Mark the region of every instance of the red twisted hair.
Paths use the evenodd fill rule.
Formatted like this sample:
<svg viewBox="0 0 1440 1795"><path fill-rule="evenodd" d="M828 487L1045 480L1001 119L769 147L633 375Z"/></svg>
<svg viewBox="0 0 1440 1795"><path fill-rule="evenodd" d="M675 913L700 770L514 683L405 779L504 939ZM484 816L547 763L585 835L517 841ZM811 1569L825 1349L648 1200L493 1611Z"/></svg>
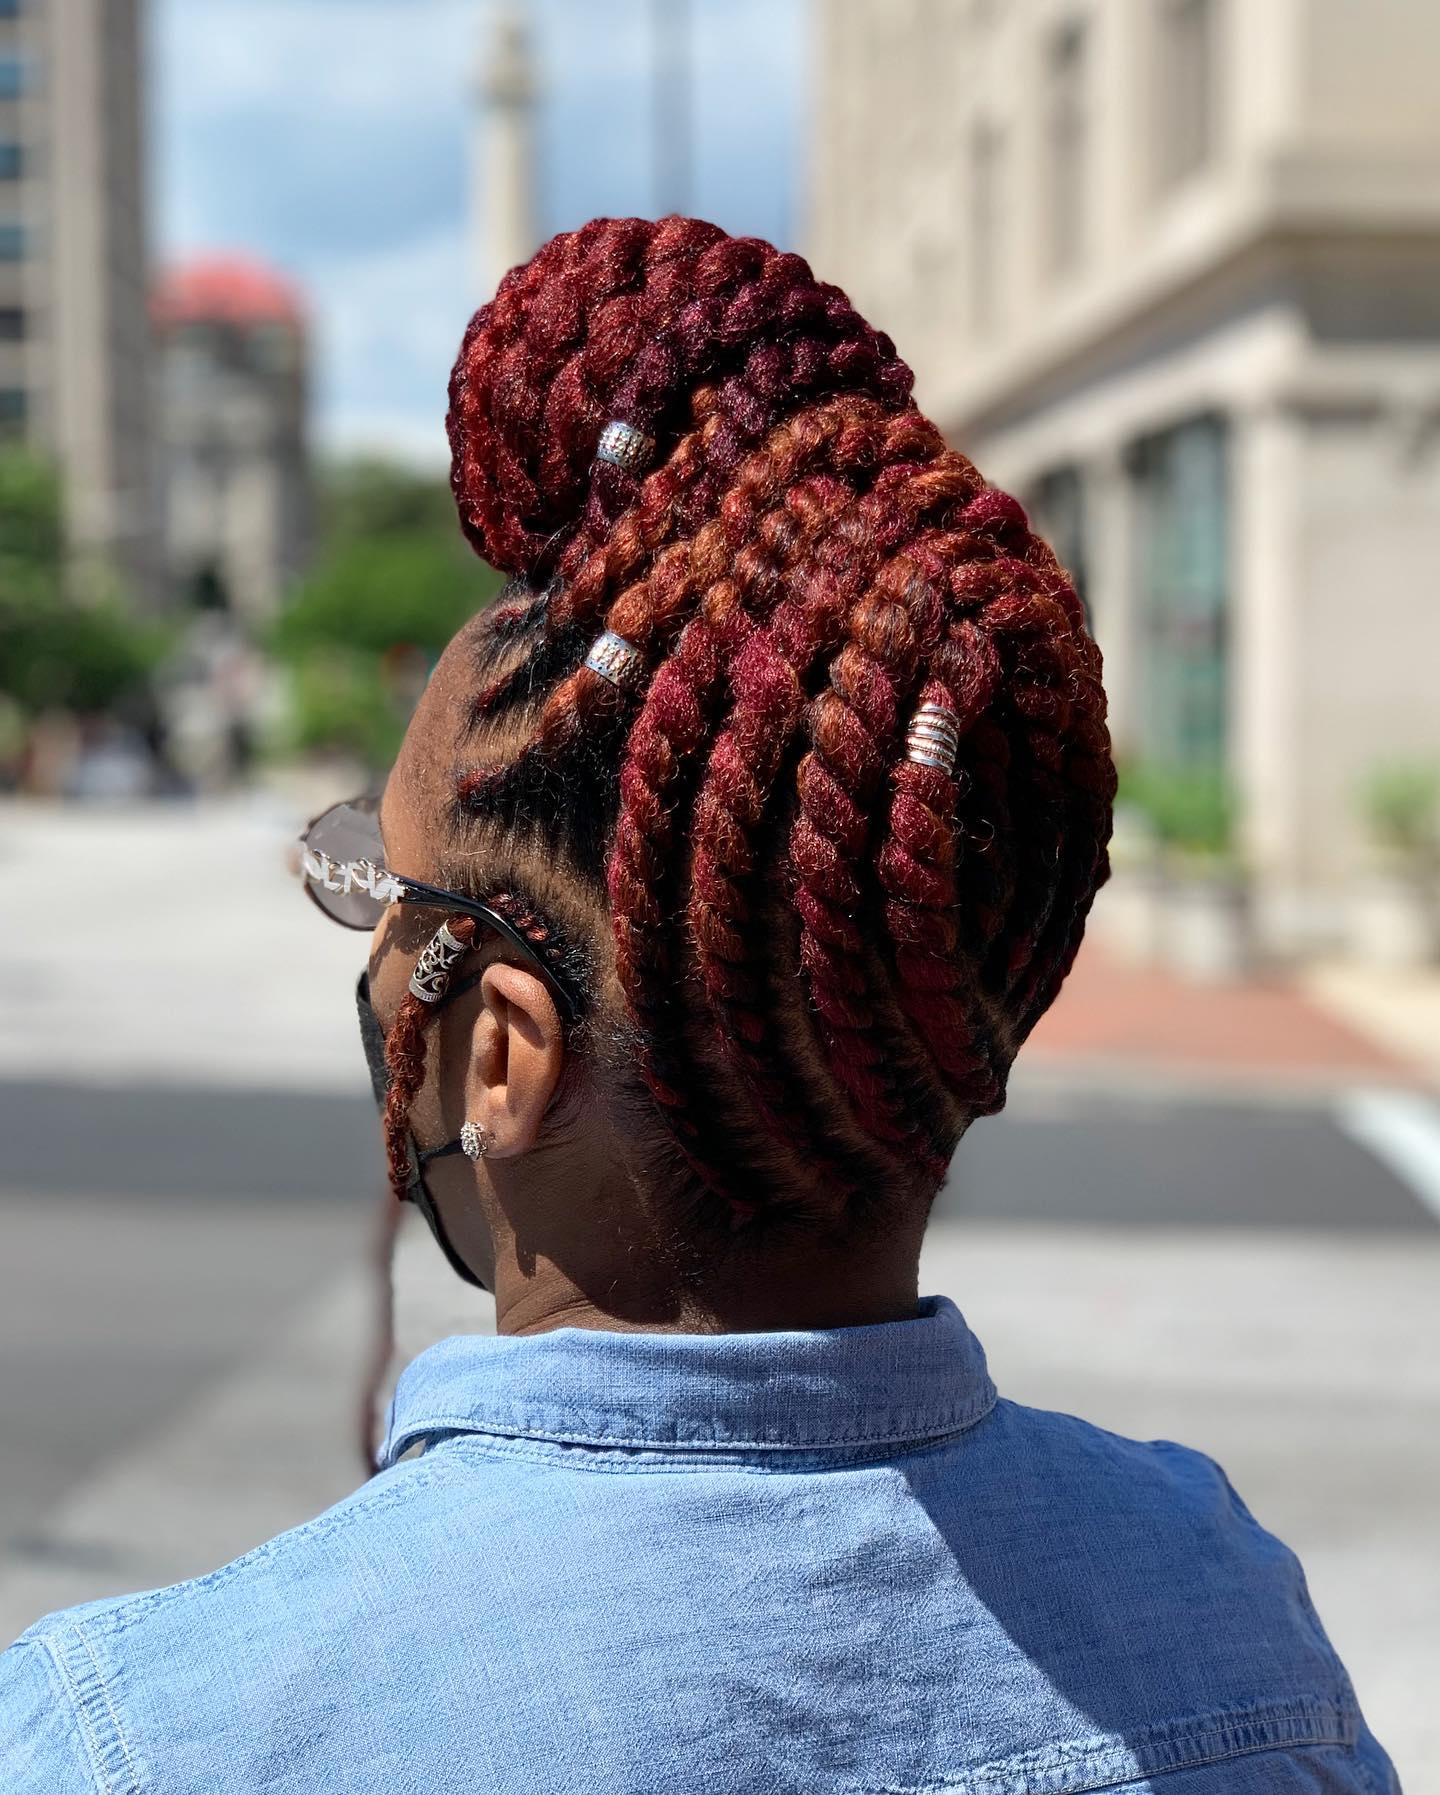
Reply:
<svg viewBox="0 0 1440 1795"><path fill-rule="evenodd" d="M912 404L910 375L890 344L797 257L688 219L598 221L549 242L468 324L450 382L451 479L463 529L476 549L523 584L479 629L488 671L472 697L453 827L505 843L506 861L568 878L611 937L614 981L598 968L593 1005L614 1002L648 1090L653 1130L733 1219L773 1213L833 1218L862 1199L932 1196L967 1123L1003 1106L1010 1062L1072 965L1095 892L1105 878L1114 786L1099 657L1072 586L1013 499L993 491ZM404 1118L423 1063L423 1017L402 1015L392 1034L392 1153L401 1172ZM922 764L907 753L907 730L922 703L945 712L959 744L954 766ZM631 473L595 459L601 429L615 418L655 440L650 468ZM601 628L631 644L637 675L615 684L582 664Z"/></svg>

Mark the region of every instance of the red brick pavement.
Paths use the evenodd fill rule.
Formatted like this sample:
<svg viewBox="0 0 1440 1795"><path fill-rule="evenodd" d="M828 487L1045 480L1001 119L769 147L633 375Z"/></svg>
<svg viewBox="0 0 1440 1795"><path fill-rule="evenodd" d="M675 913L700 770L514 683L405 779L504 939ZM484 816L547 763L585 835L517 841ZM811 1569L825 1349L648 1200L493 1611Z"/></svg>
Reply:
<svg viewBox="0 0 1440 1795"><path fill-rule="evenodd" d="M1279 1077L1362 1077L1412 1083L1420 1077L1416 1070L1316 1006L1279 974L1224 984L1193 984L1163 970L1124 964L1089 936L1058 999L1033 1032L1022 1053L1021 1064L1034 1068L1081 1062L1101 1068L1106 1061L1164 1072L1196 1071L1219 1075L1256 1073Z"/></svg>

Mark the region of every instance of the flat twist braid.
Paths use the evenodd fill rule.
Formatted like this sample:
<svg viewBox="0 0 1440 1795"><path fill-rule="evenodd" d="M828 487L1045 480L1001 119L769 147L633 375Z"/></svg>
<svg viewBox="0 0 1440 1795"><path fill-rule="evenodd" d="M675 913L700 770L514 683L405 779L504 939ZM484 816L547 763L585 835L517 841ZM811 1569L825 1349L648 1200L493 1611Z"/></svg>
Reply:
<svg viewBox="0 0 1440 1795"><path fill-rule="evenodd" d="M755 1007L763 975L749 967L739 928L753 901L743 882L754 866L745 831L760 822L769 790L805 702L800 683L814 646L843 614L839 585L862 578L876 547L873 529L851 513L877 464L936 454L940 443L931 426L914 413L888 418L863 401L835 401L782 427L771 444L780 460L803 434L819 449L829 443L827 480L809 479L789 494L790 591L765 623L765 613L785 591L773 581L739 606L727 603L731 587L747 583L743 564L717 587L656 676L627 747L609 886L619 967L631 1010L652 1045L652 1086L682 1132L697 1127L675 1069L675 903L677 826L686 804L687 783L716 711L727 695L734 701L731 717L706 766L704 794L694 811L691 928L707 993L717 1006L725 1046L745 1058L768 1122L786 1121L813 1154L834 1161L834 1147L802 1124L797 1094L758 1054L765 1032ZM823 533L826 542L817 565L802 558ZM778 692L770 674L789 667L788 689ZM727 848L745 862L739 869L727 860ZM729 627L714 621L711 604Z"/></svg>
<svg viewBox="0 0 1440 1795"><path fill-rule="evenodd" d="M586 583L583 605L574 600L569 612L588 622L601 595L650 557L647 571L619 594L604 616L604 627L627 639L648 664L665 651L694 612L701 594L719 587L730 573L730 564L753 536L764 559L763 533L778 527L787 491L838 437L841 466L847 458L859 466L874 450L865 424L877 425L885 413L874 401L856 399L823 405L776 429L763 447L740 465L717 513L688 537L660 546L666 524L674 525L673 507L664 507L646 485L635 512L617 527L618 549L610 543L590 557L579 577ZM555 761L585 736L593 748L598 737L629 715L635 696L582 666L563 677L547 696L528 747L503 767L474 771L462 783L462 796L479 812L512 806L544 784ZM714 417L681 447L706 440ZM909 412L911 433L924 426L917 413ZM713 619L723 601L717 593L708 604ZM488 697L492 710L501 692L498 686ZM731 593L752 583L743 576Z"/></svg>
<svg viewBox="0 0 1440 1795"><path fill-rule="evenodd" d="M904 485L943 503L921 469L905 466L878 482L849 529L837 530L823 546L812 578L801 578L765 630L752 637L736 661L732 678L735 706L712 752L695 808L691 924L699 973L720 1025L721 1044L756 1094L792 1131L801 1127L796 1101L781 1102L787 1087L779 1039L768 1018L762 863L763 840L780 776L809 713L808 688L812 667L840 645L854 599L874 578L884 538L874 529L876 513L891 512ZM849 1057L837 1053L832 1070L862 1112L868 1133L891 1144L908 1139L926 1157L925 1130L915 1115L897 1115L877 1068L881 1053L851 1040ZM873 1024L873 1016L858 1009L865 974L858 958L845 975L846 998L820 1007L825 1020L858 1028ZM791 849L792 902L801 916L803 944L810 932L805 917L806 869ZM840 808L828 821L838 830L856 827L854 808L839 790L831 794ZM842 926L851 950L861 953L860 931L847 920Z"/></svg>

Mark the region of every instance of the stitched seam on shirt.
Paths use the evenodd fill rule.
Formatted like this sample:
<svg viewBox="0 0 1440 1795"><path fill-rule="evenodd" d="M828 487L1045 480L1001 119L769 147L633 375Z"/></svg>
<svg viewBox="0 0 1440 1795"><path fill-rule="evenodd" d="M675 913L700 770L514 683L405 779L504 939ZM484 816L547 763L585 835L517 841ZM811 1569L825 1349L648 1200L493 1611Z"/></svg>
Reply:
<svg viewBox="0 0 1440 1795"><path fill-rule="evenodd" d="M134 1795L140 1795L139 1781L124 1732L108 1685L91 1641L85 1631L83 1623L76 1623L75 1634L84 1648L91 1665L108 1713L115 1740L121 1749Z"/></svg>
<svg viewBox="0 0 1440 1795"><path fill-rule="evenodd" d="M937 1440L953 1438L975 1426L992 1412L999 1397L992 1383L968 1408L938 1418L925 1431L836 1433L813 1441L794 1441L717 1438L693 1440L656 1439L600 1432L570 1432L477 1421L473 1415L440 1414L397 1430L386 1444L386 1458L392 1462L401 1444L433 1433L452 1432L608 1450L634 1450L697 1455L717 1451L761 1451L799 1455L826 1453L849 1445L922 1449Z"/></svg>
<svg viewBox="0 0 1440 1795"><path fill-rule="evenodd" d="M397 1481L367 1496L353 1496L339 1512L323 1515L281 1534L210 1573L134 1597L117 1608L87 1618L86 1625L116 1637L154 1610L223 1584L248 1567L282 1553L305 1540L320 1538L407 1499L416 1487L456 1477L458 1468L442 1459L408 1461L403 1470L396 1469Z"/></svg>
<svg viewBox="0 0 1440 1795"><path fill-rule="evenodd" d="M104 1795L115 1795L115 1787L87 1700L82 1694L69 1665L62 1654L59 1640L41 1638L32 1642L45 1649L60 1679L78 1720L98 1786L103 1786Z"/></svg>
<svg viewBox="0 0 1440 1795"><path fill-rule="evenodd" d="M921 1784L871 1785L853 1795L1086 1795L1181 1771L1268 1752L1335 1745L1355 1751L1359 1712L1342 1699L1334 1703L1277 1703L1156 1723L1130 1739L1122 1735L1106 1741L1060 1741L1050 1747L976 1765L955 1776ZM1229 1744L1224 1737L1244 1727L1260 1735L1253 1744ZM1187 1756L1168 1759L1166 1747L1190 1751ZM1076 1775L1101 1778L1084 1782L1069 1780ZM1124 1754L1128 1763L1116 1764L1116 1753Z"/></svg>
<svg viewBox="0 0 1440 1795"><path fill-rule="evenodd" d="M846 1453L791 1449L772 1464L744 1463L711 1451L678 1457L674 1453L628 1460L617 1455L628 1449L617 1447L606 1449L617 1456L595 1456L603 1449L569 1446L559 1442L478 1432L471 1428L448 1431L434 1446L450 1446L498 1461L518 1461L574 1470L582 1474L653 1475L733 1474L763 1476L795 1474L814 1475L860 1466L907 1461L945 1450L969 1429L925 1441L897 1455L878 1447Z"/></svg>

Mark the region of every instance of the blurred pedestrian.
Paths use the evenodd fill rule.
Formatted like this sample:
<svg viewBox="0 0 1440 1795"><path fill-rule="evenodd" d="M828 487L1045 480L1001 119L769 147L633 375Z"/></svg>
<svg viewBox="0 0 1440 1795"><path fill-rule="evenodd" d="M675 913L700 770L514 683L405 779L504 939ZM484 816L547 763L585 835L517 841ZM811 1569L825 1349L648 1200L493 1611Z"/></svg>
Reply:
<svg viewBox="0 0 1440 1795"><path fill-rule="evenodd" d="M309 830L302 857L311 896L336 921L375 932L358 999L396 1198L417 1204L458 1276L495 1292L500 1336L458 1335L422 1353L402 1374L372 1481L332 1511L201 1580L49 1616L0 1659L0 1754L6 1791L692 1791L1144 1791L1183 1795L1397 1789L1287 1550L1256 1523L1214 1462L1171 1443L1139 1444L998 1398L980 1346L953 1303L917 1291L925 1218L963 1131L1003 1106L1012 1060L1068 974L1106 862L1114 784L1098 655L1074 590L1015 502L992 489L915 408L895 350L797 257L676 218L597 222L547 244L469 324L452 377L448 423L462 529L513 584L451 644L425 691L382 799L338 805Z"/></svg>

